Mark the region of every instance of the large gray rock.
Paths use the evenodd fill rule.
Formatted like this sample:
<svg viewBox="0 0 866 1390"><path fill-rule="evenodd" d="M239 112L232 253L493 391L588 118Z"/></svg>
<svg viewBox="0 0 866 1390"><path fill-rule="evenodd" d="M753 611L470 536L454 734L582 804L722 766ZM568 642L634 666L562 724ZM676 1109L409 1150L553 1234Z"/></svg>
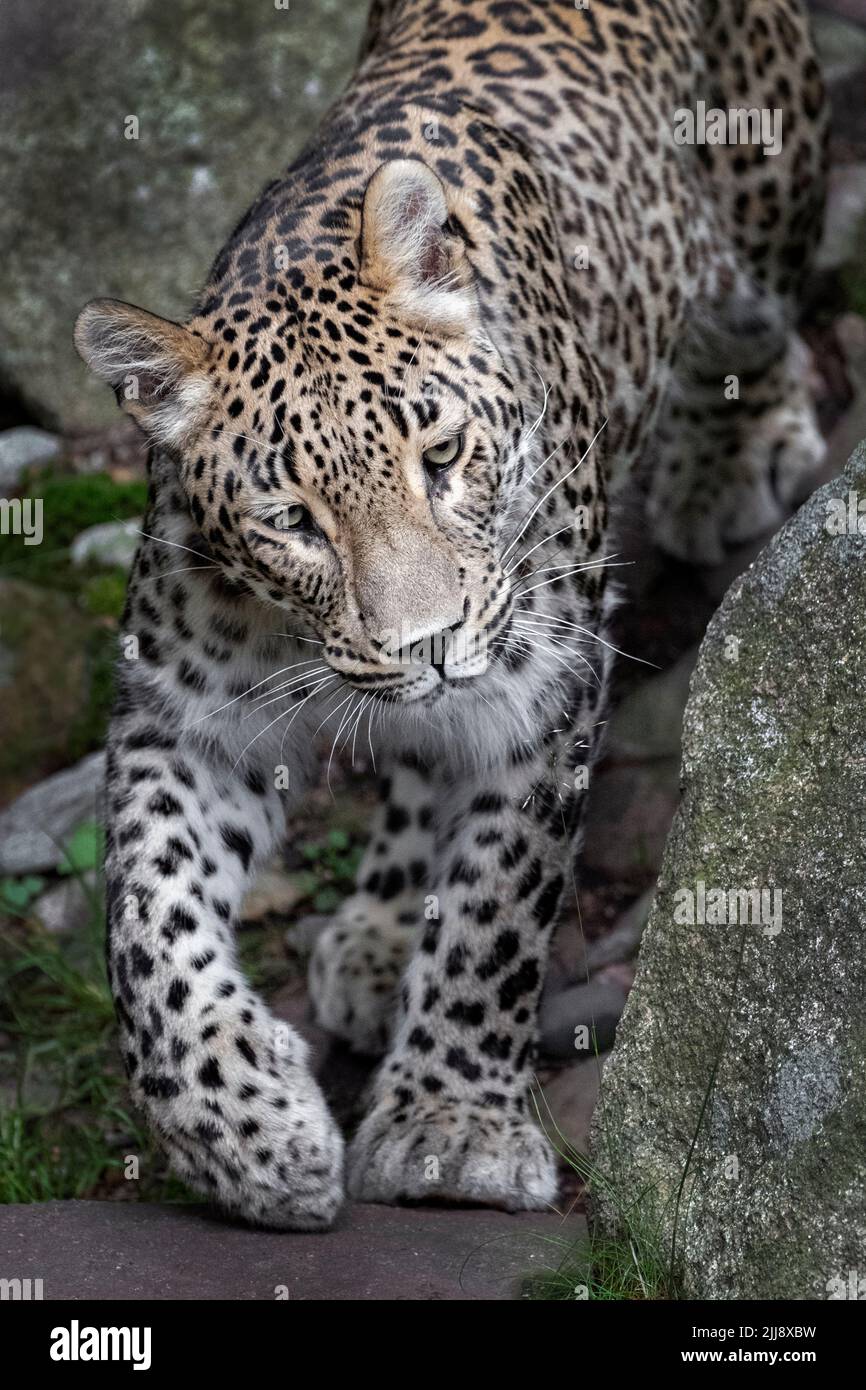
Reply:
<svg viewBox="0 0 866 1390"><path fill-rule="evenodd" d="M83 0L59 6L51 0L4 0L0 13L0 160L4 195L0 203L0 370L43 420L68 427L116 418L112 394L89 379L71 344L72 323L84 300L97 295L117 296L171 317L182 316L227 233L265 182L277 174L310 133L352 66L367 6L324 0L277 8L272 1L243 5L234 0L113 0ZM127 138L130 116L138 119L138 139ZM29 231L22 236L21 218L25 210Z"/></svg>
<svg viewBox="0 0 866 1390"><path fill-rule="evenodd" d="M646 931L637 976L605 1075L592 1148L600 1173L594 1214L601 1230L624 1229L623 1210L672 1262L687 1296L717 1298L842 1298L866 1273L866 538L857 528L857 501L866 497L866 446L859 447L843 476L816 493L732 588L707 631L683 723L683 800L668 840L656 902ZM713 925L711 888L767 892L759 921L728 900L728 924ZM705 885L708 909L700 913L699 885Z"/></svg>

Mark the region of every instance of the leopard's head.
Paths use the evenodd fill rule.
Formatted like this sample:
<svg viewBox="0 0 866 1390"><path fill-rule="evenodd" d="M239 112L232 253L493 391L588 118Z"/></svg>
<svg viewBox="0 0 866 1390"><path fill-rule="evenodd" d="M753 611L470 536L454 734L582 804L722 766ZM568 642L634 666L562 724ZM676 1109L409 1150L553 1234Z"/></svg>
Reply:
<svg viewBox="0 0 866 1390"><path fill-rule="evenodd" d="M195 317L182 327L111 299L86 305L76 324L76 347L95 372L114 386L120 403L173 459L196 525L210 554L229 576L287 614L286 627L323 644L324 659L349 683L402 701L431 700L485 672L491 659L491 641L509 617L510 585L502 555L505 525L522 470L523 411L515 383L484 329L471 262L471 235L435 173L419 160L394 160L374 172L358 205L339 210L351 232L339 250L317 248L310 232L306 250L281 268L277 231L238 233L228 267L215 276Z"/></svg>

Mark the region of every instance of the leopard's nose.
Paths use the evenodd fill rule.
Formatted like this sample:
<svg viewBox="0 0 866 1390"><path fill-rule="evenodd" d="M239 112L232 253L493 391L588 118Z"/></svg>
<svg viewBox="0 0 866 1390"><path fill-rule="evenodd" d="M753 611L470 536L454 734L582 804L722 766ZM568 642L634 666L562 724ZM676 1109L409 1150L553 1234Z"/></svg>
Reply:
<svg viewBox="0 0 866 1390"><path fill-rule="evenodd" d="M422 664L432 666L444 679L444 668L455 635L463 625L463 617L444 627L431 631L420 631L409 636L392 658L401 665Z"/></svg>

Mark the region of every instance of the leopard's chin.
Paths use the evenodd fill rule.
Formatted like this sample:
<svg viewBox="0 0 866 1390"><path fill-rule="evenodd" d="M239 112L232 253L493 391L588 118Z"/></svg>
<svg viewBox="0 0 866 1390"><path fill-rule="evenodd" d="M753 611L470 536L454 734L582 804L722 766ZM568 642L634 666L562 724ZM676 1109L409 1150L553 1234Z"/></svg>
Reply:
<svg viewBox="0 0 866 1390"><path fill-rule="evenodd" d="M447 695L447 682L440 680L439 684L423 695L410 703L420 704L428 707L440 702Z"/></svg>
<svg viewBox="0 0 866 1390"><path fill-rule="evenodd" d="M432 667L425 668L423 675L407 683L405 687L394 687L376 693L375 698L398 707L410 708L417 707L427 708L450 696L459 700L463 693L474 690L487 667L481 669L453 674L444 674Z"/></svg>

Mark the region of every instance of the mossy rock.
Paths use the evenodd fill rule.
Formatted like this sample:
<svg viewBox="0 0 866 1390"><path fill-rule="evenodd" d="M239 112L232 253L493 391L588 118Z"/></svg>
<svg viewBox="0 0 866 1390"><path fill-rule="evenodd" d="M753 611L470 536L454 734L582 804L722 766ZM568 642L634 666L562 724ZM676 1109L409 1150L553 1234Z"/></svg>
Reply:
<svg viewBox="0 0 866 1390"><path fill-rule="evenodd" d="M593 1211L599 1231L652 1230L686 1296L715 1299L821 1299L848 1297L850 1271L863 1271L866 1246L866 824L866 536L859 531L857 502L866 495L866 446L860 446L843 476L816 493L730 590L708 630L691 686L683 729L682 802L673 825L633 988L605 1074L593 1138L593 1160L599 1172ZM699 884L730 892L763 890L771 895L758 919L740 908L700 913Z"/></svg>
<svg viewBox="0 0 866 1390"><path fill-rule="evenodd" d="M14 579L0 579L0 725L4 731L0 746L0 802L4 802L28 786L77 759L101 742L112 696L115 643L114 633L89 618L67 596Z"/></svg>
<svg viewBox="0 0 866 1390"><path fill-rule="evenodd" d="M89 377L72 348L72 325L79 309L88 298L109 294L171 317L183 317L227 234L265 183L280 172L317 124L326 105L337 95L354 62L367 5L328 0L241 4L236 0L113 0L83 0L60 6L50 0L3 0L4 83L0 99L0 158L5 174L0 214L0 373L43 422L64 427L94 425L117 417L112 394ZM32 235L21 236L20 209L27 209Z"/></svg>

